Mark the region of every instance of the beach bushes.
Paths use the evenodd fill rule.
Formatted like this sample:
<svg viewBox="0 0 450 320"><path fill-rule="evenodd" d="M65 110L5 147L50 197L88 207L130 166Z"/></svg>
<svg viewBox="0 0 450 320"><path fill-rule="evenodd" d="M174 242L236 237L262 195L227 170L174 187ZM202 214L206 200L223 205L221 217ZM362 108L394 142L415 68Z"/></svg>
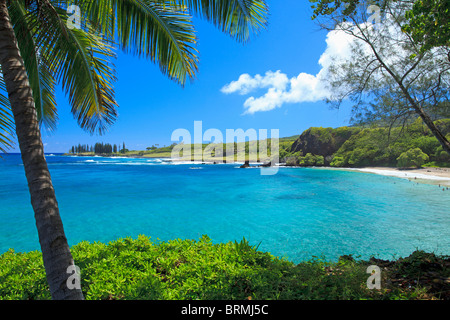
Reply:
<svg viewBox="0 0 450 320"><path fill-rule="evenodd" d="M302 133L300 137L292 144L290 151L286 148L281 149L280 158L289 166L316 166L329 165L333 167L350 167L383 166L395 167L400 156L409 150L418 148L430 158L423 165L450 166L450 157L427 127L419 117L417 120L404 126L362 128L364 127L318 128L310 128ZM443 134L450 140L450 118L434 121ZM314 161L313 157L324 157L319 161Z"/></svg>
<svg viewBox="0 0 450 320"><path fill-rule="evenodd" d="M164 242L153 242L145 236L141 236L136 239L127 238L114 241L108 244L83 242L73 247L72 252L76 265L81 269L81 285L86 299L91 300L123 299L170 300L200 299L204 300L283 299L403 299L431 298L426 287L396 287L389 284L387 268L383 268L382 290L368 290L366 284L368 276L366 268L377 261L357 261L350 256L342 257L336 262L328 262L323 259L315 258L297 265L285 259L281 259L259 250L245 241L214 244L206 235L198 240L175 240ZM40 252L16 253L11 250L0 256L0 299L50 299ZM403 269L396 268L395 272L402 271L417 278L416 268L422 268L428 256L424 253L402 265ZM449 277L448 258L443 267L440 272ZM436 264L436 258L432 262Z"/></svg>
<svg viewBox="0 0 450 320"><path fill-rule="evenodd" d="M447 166L450 159L447 153L443 150L438 141L432 134L430 130L423 125L422 121L420 119L405 127L399 127L389 128L385 127L375 128L367 128L349 138L334 155L330 165L337 167L389 166L396 166L405 167L426 165L428 161L441 166ZM450 119L445 120L440 120L435 122L441 129L443 133L450 137L449 131L450 125ZM410 151L420 149L421 153ZM415 163L419 161L420 165ZM414 155L411 153L418 153Z"/></svg>
<svg viewBox="0 0 450 320"><path fill-rule="evenodd" d="M398 163L398 167L403 168L407 168L414 167L419 168L425 163L429 160L429 156L423 152L420 148L415 148L407 151L401 154L397 159Z"/></svg>
<svg viewBox="0 0 450 320"><path fill-rule="evenodd" d="M310 153L309 153L304 156L305 157L301 156L298 158L298 162L300 166L323 166L324 164L324 157L322 156L317 156Z"/></svg>

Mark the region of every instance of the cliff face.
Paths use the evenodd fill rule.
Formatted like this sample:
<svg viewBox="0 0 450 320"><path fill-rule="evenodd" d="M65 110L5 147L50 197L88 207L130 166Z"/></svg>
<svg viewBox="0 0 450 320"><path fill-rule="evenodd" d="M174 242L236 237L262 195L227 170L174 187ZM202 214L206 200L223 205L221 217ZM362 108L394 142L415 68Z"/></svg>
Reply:
<svg viewBox="0 0 450 320"><path fill-rule="evenodd" d="M323 156L326 160L332 156L350 137L360 132L361 130L357 128L341 127L336 129L330 128L311 128L303 132L299 138L294 142L291 148L291 152L294 153L299 152L301 156L305 156L308 153L315 155Z"/></svg>

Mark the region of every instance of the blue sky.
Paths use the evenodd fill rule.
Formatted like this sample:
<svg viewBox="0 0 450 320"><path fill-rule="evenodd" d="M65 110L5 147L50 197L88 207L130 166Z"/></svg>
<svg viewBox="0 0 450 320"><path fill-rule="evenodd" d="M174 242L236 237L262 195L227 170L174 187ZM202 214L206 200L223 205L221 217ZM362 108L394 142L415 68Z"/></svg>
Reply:
<svg viewBox="0 0 450 320"><path fill-rule="evenodd" d="M347 125L350 117L349 107L345 107L340 110L331 110L329 106L318 98L285 100L280 102L269 111L259 111L252 113L245 113L246 109L244 105L250 97L262 97L268 92L268 88L260 84L255 85L252 92L243 95L237 89L227 94L222 89L227 85L239 79L241 75L248 74L254 81L256 74L265 79L266 72L280 72L286 80L296 77L303 73L315 76L321 69L319 59L327 48L327 32L319 29L315 22L311 20L311 11L309 1L287 0L268 0L270 11L269 25L265 31L245 45L236 42L205 21L194 19L199 40L200 61L197 79L183 88L169 80L160 73L159 68L147 60L124 54L120 52L115 63L117 69L116 98L119 104L119 116L116 122L104 136L92 136L78 127L70 112L70 107L63 93L58 91L57 99L59 115L59 124L55 133L42 132L46 153L67 152L73 144L93 144L97 142L120 143L125 142L128 149L141 150L154 144L167 145L171 144L171 134L175 129L184 128L193 132L194 121L203 121L203 130L217 128L223 132L227 129L279 129L281 137L299 134L311 126L336 127ZM308 92L298 93L305 96Z"/></svg>

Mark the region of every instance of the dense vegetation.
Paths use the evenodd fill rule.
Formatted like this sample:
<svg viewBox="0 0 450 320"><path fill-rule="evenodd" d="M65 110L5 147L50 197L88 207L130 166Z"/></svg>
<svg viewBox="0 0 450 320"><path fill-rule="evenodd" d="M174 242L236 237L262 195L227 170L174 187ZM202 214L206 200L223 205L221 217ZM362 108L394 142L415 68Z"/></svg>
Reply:
<svg viewBox="0 0 450 320"><path fill-rule="evenodd" d="M81 271L81 285L85 297L90 300L107 299L162 299L166 300L201 299L209 300L218 299L230 300L255 299L443 299L450 299L449 279L450 273L450 258L417 251L408 257L394 261L386 261L372 258L368 261L357 260L350 256L344 256L332 263L319 258L296 264L260 251L246 241L215 244L205 235L199 241L189 240L175 240L155 243L145 236L141 236L136 239L121 239L107 244L82 242L72 248L73 256ZM40 252L16 253L11 250L0 256L0 299L50 299ZM378 265L382 270L381 290L368 290L366 284L369 276L366 272L368 265Z"/></svg>
<svg viewBox="0 0 450 320"><path fill-rule="evenodd" d="M365 129L345 142L335 155L331 165L340 166L369 166L373 165L382 166L390 166L403 165L398 162L398 158L404 153L410 150L418 148L429 157L430 165L447 165L450 160L450 156L444 151L439 143L427 127L423 125L422 121L418 120L412 124L405 127ZM444 134L450 137L450 120L440 120L435 122L441 129Z"/></svg>
<svg viewBox="0 0 450 320"><path fill-rule="evenodd" d="M69 150L69 154L85 155L89 155L95 154L97 155L106 154L108 155L120 153L120 154L124 154L128 151L123 143L122 150L120 144L116 144L112 145L109 143L105 143L96 143L93 147L86 144L79 144L73 147Z"/></svg>
<svg viewBox="0 0 450 320"><path fill-rule="evenodd" d="M388 166L417 167L421 165L436 166L450 166L450 158L428 128L419 119L405 126L391 127L344 127L335 129L329 128L311 128L304 132L292 146L291 150L284 150L284 158L287 164L296 165L329 165L337 167ZM450 137L450 119L436 121L435 123L447 137ZM413 149L419 149L414 154ZM408 154L409 162L405 160ZM413 160L412 155L415 155Z"/></svg>

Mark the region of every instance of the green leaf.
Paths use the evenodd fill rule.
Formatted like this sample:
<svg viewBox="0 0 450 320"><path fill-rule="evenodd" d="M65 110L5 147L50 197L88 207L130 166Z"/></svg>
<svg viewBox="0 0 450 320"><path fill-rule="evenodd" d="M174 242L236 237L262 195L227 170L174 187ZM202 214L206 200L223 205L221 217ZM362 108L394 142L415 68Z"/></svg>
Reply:
<svg viewBox="0 0 450 320"><path fill-rule="evenodd" d="M32 21L37 17L27 13L23 5L20 1L12 1L9 9L11 20L13 24L16 36L21 41L18 41L19 48L24 61L32 91L39 122L45 126L47 130L52 131L56 130L57 119L56 100L54 95L56 82L53 76L53 70L50 70L48 65L44 63L36 47L34 36L37 30L30 25L36 24Z"/></svg>
<svg viewBox="0 0 450 320"><path fill-rule="evenodd" d="M6 87L1 70L1 65L0 67L0 152L6 153L8 149L12 148L15 128L14 119L12 113L11 108L8 97L6 95Z"/></svg>

